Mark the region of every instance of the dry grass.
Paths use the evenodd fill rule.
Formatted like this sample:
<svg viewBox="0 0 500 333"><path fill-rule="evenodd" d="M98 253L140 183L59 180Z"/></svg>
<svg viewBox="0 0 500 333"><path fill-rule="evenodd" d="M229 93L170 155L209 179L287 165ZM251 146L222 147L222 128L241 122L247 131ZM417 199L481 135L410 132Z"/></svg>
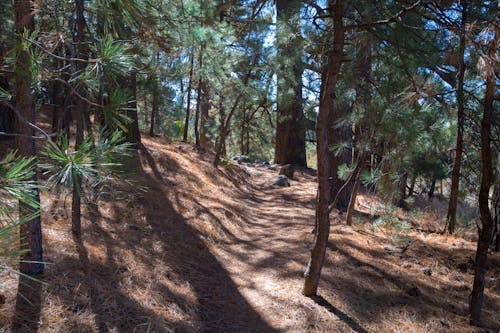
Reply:
<svg viewBox="0 0 500 333"><path fill-rule="evenodd" d="M45 259L51 263L42 279L46 283L40 293L27 292L37 301L28 316L15 309L15 295L6 293L6 302L0 309L0 322L7 330L14 322L21 331L60 332L394 332L483 332L467 325L467 300L472 280L473 243L460 237L448 237L432 233L439 224L435 212L424 210L421 217L398 211L398 218L409 220L413 226L405 246L393 245L390 235L369 227L373 219L363 207L375 205L376 197L362 196L358 207L359 223L352 227L344 226L338 217L334 217L330 245L320 287L320 297L312 299L301 296L302 274L308 258L314 214L315 178L300 172L288 188L271 188L276 172L265 169L233 165L215 170L211 167L212 154L197 151L191 145L146 138L136 161L130 164L131 180L147 190L117 189L107 202L101 203L98 212L86 211L82 242L71 237L68 214L62 201L47 193L43 195ZM494 332L500 328L500 256L491 255L485 302L484 325ZM16 279L4 277L11 287L15 289Z"/></svg>

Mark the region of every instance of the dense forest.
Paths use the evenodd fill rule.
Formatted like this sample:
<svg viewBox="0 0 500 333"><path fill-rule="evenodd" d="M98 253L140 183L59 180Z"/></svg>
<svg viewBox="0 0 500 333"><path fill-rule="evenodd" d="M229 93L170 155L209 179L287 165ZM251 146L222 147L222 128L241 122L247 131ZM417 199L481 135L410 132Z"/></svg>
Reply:
<svg viewBox="0 0 500 333"><path fill-rule="evenodd" d="M2 0L0 12L0 332L500 332L500 1L472 0L238 0Z"/></svg>

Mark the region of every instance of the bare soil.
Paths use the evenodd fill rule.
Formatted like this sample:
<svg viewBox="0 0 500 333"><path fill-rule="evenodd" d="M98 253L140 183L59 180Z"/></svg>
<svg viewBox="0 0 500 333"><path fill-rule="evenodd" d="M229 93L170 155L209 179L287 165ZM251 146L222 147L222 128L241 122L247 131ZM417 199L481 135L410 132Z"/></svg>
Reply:
<svg viewBox="0 0 500 333"><path fill-rule="evenodd" d="M49 193L42 194L43 208L45 259L50 263L41 279L44 283L41 288L31 288L21 285L21 290L33 303L28 305L13 292L4 292L5 300L0 309L0 331L77 332L437 332L499 332L500 326L500 254L491 254L483 316L484 328L473 328L467 324L467 304L473 277L474 243L461 236L448 237L437 233L441 222L438 212L421 209L418 214L396 210L393 217L412 226L410 230L373 227L373 220L388 217L379 211L384 205L377 197L360 195L354 227L345 226L342 216L333 213L331 238L318 296L310 299L301 295L302 275L309 256L314 218L315 176L302 172L297 173L290 187L276 188L271 186L278 173L263 166L253 167L230 163L215 170L211 164L213 154L199 151L187 144L145 138L136 160L129 164L131 185L116 187L99 202L99 209L87 208L85 214L83 240L73 239L70 230L70 198ZM18 279L11 275L2 277L8 287L15 291Z"/></svg>

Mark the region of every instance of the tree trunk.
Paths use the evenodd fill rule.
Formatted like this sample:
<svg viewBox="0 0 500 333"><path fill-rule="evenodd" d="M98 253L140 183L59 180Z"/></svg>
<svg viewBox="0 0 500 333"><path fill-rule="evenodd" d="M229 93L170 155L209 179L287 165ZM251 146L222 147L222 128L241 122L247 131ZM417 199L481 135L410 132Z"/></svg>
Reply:
<svg viewBox="0 0 500 333"><path fill-rule="evenodd" d="M225 125L226 121L225 116L225 111L223 98L224 97L220 96L219 107L220 126L219 127L219 136L217 141L214 162L213 164L215 168L217 168L220 162L220 158L222 154L224 142L225 142Z"/></svg>
<svg viewBox="0 0 500 333"><path fill-rule="evenodd" d="M413 172L408 193L408 196L411 197L415 194L414 193L416 182L417 176L416 172Z"/></svg>
<svg viewBox="0 0 500 333"><path fill-rule="evenodd" d="M496 252L500 252L500 186L497 181L494 186L493 195L491 206L493 222L495 226L494 251ZM500 170L497 169L497 175ZM500 165L497 165L497 168L500 167ZM498 158L500 159L500 155Z"/></svg>
<svg viewBox="0 0 500 333"><path fill-rule="evenodd" d="M84 13L84 0L75 0L76 14L76 24L77 32L75 36L75 43L77 46L78 57L82 59L87 59L89 55L88 50L85 43L86 39L86 25ZM81 178L77 176L73 181L72 198L72 227L71 229L74 236L81 236L81 206L82 184ZM76 110L75 111L75 124L76 128L75 143L75 150L79 149L84 140L84 129L86 126L86 114L88 114L88 106L87 102L78 96L74 96ZM76 64L78 70L84 70L85 66L80 63ZM78 92L80 96L85 96L85 90L80 88Z"/></svg>
<svg viewBox="0 0 500 333"><path fill-rule="evenodd" d="M360 157L358 162L353 172L354 174L354 183L349 203L348 210L347 208L346 224L350 226L352 223L355 205L361 182L361 173L363 169L365 162L366 156L364 153Z"/></svg>
<svg viewBox="0 0 500 333"><path fill-rule="evenodd" d="M137 107L137 73L134 69L130 74L129 80L129 84L128 88L132 95L132 100L128 104L127 116L130 118L130 122L127 127L127 131L126 136L128 142L134 144L137 148L141 141L141 133L140 133L138 116Z"/></svg>
<svg viewBox="0 0 500 333"><path fill-rule="evenodd" d="M209 115L210 105L210 93L209 88L205 80L202 80L202 87L201 91L202 93L200 103L200 146L203 148L207 148L210 143L209 130L209 126L212 122Z"/></svg>
<svg viewBox="0 0 500 333"><path fill-rule="evenodd" d="M15 145L20 156L27 157L36 157L36 149L35 142L33 138L34 132L27 122L35 124L35 112L31 88L32 79L31 72L31 58L29 49L17 47L14 75L14 88L15 94L14 101L17 113L14 120L15 132L21 135L15 137ZM42 237L41 222L39 213L36 217L28 220L20 226L20 233L22 249L27 251L22 257L20 268L21 273L29 275L35 275L42 274L44 270L43 259ZM22 40L21 36L25 31L32 32L34 28L34 21L32 9L29 1L14 0L15 22L16 32L19 36L18 43L26 43ZM24 203L19 202L19 214L21 220L33 214L33 209ZM33 193L35 202L40 203L38 190ZM32 181L37 182L36 174L32 177Z"/></svg>
<svg viewBox="0 0 500 333"><path fill-rule="evenodd" d="M7 106L0 102L0 132L7 133L5 135L0 134L0 140L10 140L14 137L7 135L13 133L14 120L14 116L12 110ZM6 91L10 91L9 81L6 76L0 74L0 88ZM5 64L5 51L2 43L0 41L0 68L3 68Z"/></svg>
<svg viewBox="0 0 500 333"><path fill-rule="evenodd" d="M303 70L301 46L300 23L299 17L300 13L301 1L295 0L276 0L277 18L277 51L280 56L278 59L279 63L277 90L277 118L275 152L275 162L278 164L294 164L306 166L305 138L305 120L303 112L302 89L302 76Z"/></svg>
<svg viewBox="0 0 500 333"><path fill-rule="evenodd" d="M158 84L157 75L153 76L154 85L153 90L153 96L151 113L150 124L150 129L149 133L151 137L155 137L155 128L158 116L159 106L159 99Z"/></svg>
<svg viewBox="0 0 500 333"><path fill-rule="evenodd" d="M306 269L303 293L306 297L316 295L327 246L330 230L329 211L330 195L331 195L329 178L330 174L329 146L328 137L328 121L333 110L333 103L335 90L339 75L341 65L344 46L345 31L342 25L343 10L341 0L336 1L329 1L330 7L330 11L333 11L334 36L333 41L333 49L328 51L327 62L322 74L319 111L316 132L317 141L318 175L318 190L316 210L316 222L317 226L313 246L311 250L311 257Z"/></svg>
<svg viewBox="0 0 500 333"><path fill-rule="evenodd" d="M428 193L428 197L430 201L434 196L436 181L437 181L435 176L433 174L433 176Z"/></svg>
<svg viewBox="0 0 500 333"><path fill-rule="evenodd" d="M456 218L457 204L459 188L461 163L463 151L463 135L465 118L464 117L464 87L465 63L464 52L465 54L466 30L467 0L461 0L462 11L459 52L459 62L457 86L456 99L457 97L457 134L455 152L455 156L453 166L451 183L450 196L447 215L447 231L450 235L454 232L456 224Z"/></svg>
<svg viewBox="0 0 500 333"><path fill-rule="evenodd" d="M493 104L496 85L494 72L496 47L500 33L500 29L496 27L495 36L492 40L488 54L489 60L489 65L487 69L486 87L484 103L484 109L483 118L481 124L481 182L479 196L479 206L481 225L475 259L475 272L470 307L470 323L473 325L479 325L484 295L486 269L488 250L492 241L494 228L492 216L489 207L489 192L493 182L492 150L491 147L491 130L493 118Z"/></svg>
<svg viewBox="0 0 500 333"><path fill-rule="evenodd" d="M183 137L183 142L187 142L188 140L188 132L189 126L190 110L191 96L193 71L194 63L194 52L192 49L190 59L190 65L189 80L187 90L187 102L185 119L185 123Z"/></svg>
<svg viewBox="0 0 500 333"><path fill-rule="evenodd" d="M396 203L397 207L402 208L406 208L406 201L405 203L406 196L406 192L408 176L408 173L405 169L401 175L400 175L399 179L398 198Z"/></svg>
<svg viewBox="0 0 500 333"><path fill-rule="evenodd" d="M195 118L194 131L195 129L195 142L196 146L200 146L199 122L200 116L201 99L202 93L202 74L201 72L203 64L203 46L200 50L200 52L198 62L198 77L197 96L197 100Z"/></svg>
<svg viewBox="0 0 500 333"><path fill-rule="evenodd" d="M240 125L240 153L241 155L245 155L245 143L246 117L246 109L244 109L242 113L242 117Z"/></svg>

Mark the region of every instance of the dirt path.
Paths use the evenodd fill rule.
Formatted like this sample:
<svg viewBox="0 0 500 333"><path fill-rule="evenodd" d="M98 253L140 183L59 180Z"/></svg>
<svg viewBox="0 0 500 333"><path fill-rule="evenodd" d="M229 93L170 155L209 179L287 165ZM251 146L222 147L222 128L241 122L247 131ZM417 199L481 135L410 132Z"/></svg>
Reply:
<svg viewBox="0 0 500 333"><path fill-rule="evenodd" d="M43 207L45 259L50 263L43 278L45 288L36 295L36 308L30 307L31 315L15 310L15 293L9 294L0 311L0 327L10 327L16 320L28 332L51 333L68 332L201 333L320 333L477 332L467 324L467 301L473 276L474 243L460 238L410 231L405 235L409 241L405 251L391 243L390 235L370 230L373 220L360 213L353 227L347 227L333 216L330 240L317 298L312 299L301 296L304 269L308 259L313 227L316 186L314 177L300 172L288 188L271 188L278 172L262 167L226 165L213 169L211 154L197 151L192 145L145 138L144 144L131 168L132 188L121 189L100 204L98 212L86 211L83 226L83 242L76 245L71 235L67 203L45 192L42 197ZM491 255L483 317L491 333L500 328L500 255ZM9 285L15 290L17 281L11 278ZM375 198L363 197L364 204Z"/></svg>
<svg viewBox="0 0 500 333"><path fill-rule="evenodd" d="M225 269L241 294L269 327L281 332L467 332L476 330L467 325L467 294L472 278L470 266L464 274L456 272L456 264L471 259L474 249L473 244L459 239L445 239L441 236L411 233L409 246L403 254L385 237L368 235L350 227L334 222L331 237L331 245L327 255L318 297L313 300L300 295L303 281L302 275L309 256L309 249L312 239L311 231L314 219L314 203L316 184L311 176L301 175L286 188L273 188L269 186L276 179L276 173L263 168L243 167L250 175L250 185L240 198L235 198L243 208L241 212L245 223L237 238L222 246L215 246L211 249ZM494 332L500 325L500 318L494 314L499 304L498 294L494 291L498 286L498 272L491 272L493 287L489 293L496 295L485 308L486 317L490 313L494 319L488 323ZM258 326L242 327L232 331L264 332ZM220 332L232 332L221 322Z"/></svg>
<svg viewBox="0 0 500 333"><path fill-rule="evenodd" d="M270 186L276 178L276 173L265 168L243 167L250 175L251 186L239 200L242 205L245 223L238 238L225 245L212 248L242 294L267 323L281 332L318 332L351 331L350 326L357 332L366 332L354 320L337 309L320 305L316 301L301 296L302 277L309 254L309 247L314 220L314 201L316 190L316 184L312 176L301 174L291 181L291 187L280 188ZM248 327L249 331L260 331L256 328Z"/></svg>

